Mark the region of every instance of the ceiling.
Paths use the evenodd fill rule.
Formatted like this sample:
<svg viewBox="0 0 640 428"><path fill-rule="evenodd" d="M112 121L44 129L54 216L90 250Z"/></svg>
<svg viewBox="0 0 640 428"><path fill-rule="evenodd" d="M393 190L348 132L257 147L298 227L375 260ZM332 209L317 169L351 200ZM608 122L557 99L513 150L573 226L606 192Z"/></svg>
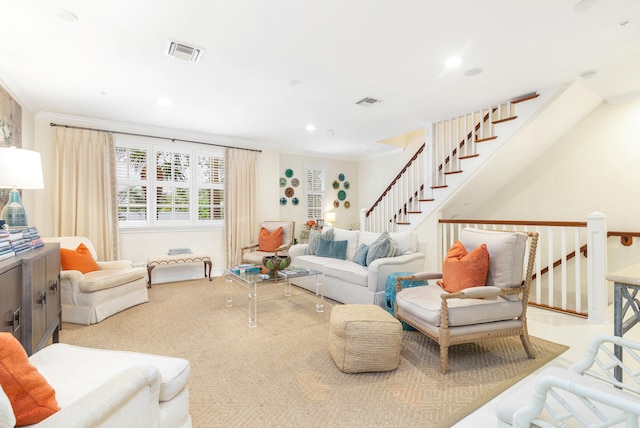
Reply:
<svg viewBox="0 0 640 428"><path fill-rule="evenodd" d="M5 87L32 113L48 112L214 135L222 141L236 141L238 145L354 160L383 155L394 147L378 142L422 127L429 122L459 115L531 92L578 80L604 99L614 101L640 94L640 0L450 0L446 1L424 0L110 0L0 0L0 78ZM197 64L165 55L171 40L205 49ZM364 108L355 104L365 96L383 101ZM447 58L460 56L459 67L445 68ZM595 69L596 75L586 79L580 74ZM464 74L473 68L483 70L472 77ZM169 106L158 105L159 97L171 101ZM306 131L307 124L316 126L315 131Z"/></svg>

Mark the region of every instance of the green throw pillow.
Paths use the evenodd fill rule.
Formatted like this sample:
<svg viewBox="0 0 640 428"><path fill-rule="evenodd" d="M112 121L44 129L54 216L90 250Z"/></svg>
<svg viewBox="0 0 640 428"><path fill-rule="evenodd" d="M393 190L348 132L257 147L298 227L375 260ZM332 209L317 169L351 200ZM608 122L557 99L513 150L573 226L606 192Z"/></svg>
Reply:
<svg viewBox="0 0 640 428"><path fill-rule="evenodd" d="M354 262L359 264L363 266L367 266L367 256L369 248L369 246L363 243L359 246L355 255L353 259Z"/></svg>
<svg viewBox="0 0 640 428"><path fill-rule="evenodd" d="M309 242L305 252L306 255L316 255L319 243L320 238L328 240L333 240L333 228L325 228L322 232L315 230L310 230Z"/></svg>
<svg viewBox="0 0 640 428"><path fill-rule="evenodd" d="M335 259L346 260L346 254L348 241L346 240L337 241L327 240L320 237L317 252L317 256L322 257L337 258Z"/></svg>
<svg viewBox="0 0 640 428"><path fill-rule="evenodd" d="M395 256L397 250L397 246L393 240L390 236L388 232L383 232L369 247L367 255L366 260L367 265L369 265L375 260L379 258L390 257Z"/></svg>

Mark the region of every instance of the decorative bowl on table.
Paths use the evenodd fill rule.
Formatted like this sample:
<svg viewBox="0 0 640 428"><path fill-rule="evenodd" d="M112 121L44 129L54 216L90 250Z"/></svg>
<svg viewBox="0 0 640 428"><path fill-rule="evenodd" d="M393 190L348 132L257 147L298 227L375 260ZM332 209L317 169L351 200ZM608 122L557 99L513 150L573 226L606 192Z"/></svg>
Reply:
<svg viewBox="0 0 640 428"><path fill-rule="evenodd" d="M262 264L271 272L275 272L279 270L283 270L287 268L291 263L291 257L288 255L276 255L272 256L264 256L262 260Z"/></svg>

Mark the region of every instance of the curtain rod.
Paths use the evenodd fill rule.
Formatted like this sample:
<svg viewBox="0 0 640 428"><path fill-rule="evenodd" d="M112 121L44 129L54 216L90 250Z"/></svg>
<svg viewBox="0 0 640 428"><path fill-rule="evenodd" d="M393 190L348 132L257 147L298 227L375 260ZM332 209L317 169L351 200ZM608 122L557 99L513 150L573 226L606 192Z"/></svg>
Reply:
<svg viewBox="0 0 640 428"><path fill-rule="evenodd" d="M190 143L201 144L219 147L242 150L251 151L260 153L263 151L258 149L253 149L210 143L203 142L191 140L187 140L178 138L163 137L151 135L135 133L115 131L101 129L67 125L58 124L51 122L50 125L52 127L61 127L73 129L77 129L94 131L105 132L124 135L153 138L169 140L173 142L177 141Z"/></svg>

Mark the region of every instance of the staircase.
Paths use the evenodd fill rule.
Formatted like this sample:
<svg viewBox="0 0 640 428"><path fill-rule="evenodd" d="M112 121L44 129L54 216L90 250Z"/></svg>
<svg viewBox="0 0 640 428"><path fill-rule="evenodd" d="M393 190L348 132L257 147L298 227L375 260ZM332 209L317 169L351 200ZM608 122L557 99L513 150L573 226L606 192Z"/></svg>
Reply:
<svg viewBox="0 0 640 428"><path fill-rule="evenodd" d="M411 225L411 217L422 214L422 205L435 202L439 190L448 188L447 177L463 173L462 165L464 160L479 157L478 145L489 143L499 138L496 132L499 124L519 119L515 112L517 104L537 98L540 94L532 93L509 101L500 105L480 110L466 115L445 120L431 125L431 141L422 145L374 204L365 214L365 230L378 231L396 231L400 226Z"/></svg>

